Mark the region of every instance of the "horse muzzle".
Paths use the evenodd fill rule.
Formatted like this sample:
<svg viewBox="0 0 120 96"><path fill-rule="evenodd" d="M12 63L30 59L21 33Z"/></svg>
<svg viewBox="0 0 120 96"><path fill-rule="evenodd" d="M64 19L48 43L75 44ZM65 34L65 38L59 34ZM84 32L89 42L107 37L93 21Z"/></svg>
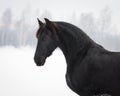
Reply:
<svg viewBox="0 0 120 96"><path fill-rule="evenodd" d="M43 66L45 63L46 59L47 58L43 56L39 58L34 57L34 60L37 66Z"/></svg>

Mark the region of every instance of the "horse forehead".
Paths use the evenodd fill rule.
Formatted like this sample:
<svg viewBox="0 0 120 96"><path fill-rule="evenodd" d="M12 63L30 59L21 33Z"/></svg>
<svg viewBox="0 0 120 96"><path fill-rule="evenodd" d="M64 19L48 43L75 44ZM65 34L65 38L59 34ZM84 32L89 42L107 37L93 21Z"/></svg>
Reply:
<svg viewBox="0 0 120 96"><path fill-rule="evenodd" d="M45 24L40 27L39 28L36 33L36 37L38 38L41 32L45 30L47 31L51 31L46 27L46 24ZM53 22L54 27L58 29L59 29L58 26L57 22Z"/></svg>
<svg viewBox="0 0 120 96"><path fill-rule="evenodd" d="M45 26L44 25L40 27L39 28L36 33L36 37L38 38L38 37L43 30L44 30Z"/></svg>

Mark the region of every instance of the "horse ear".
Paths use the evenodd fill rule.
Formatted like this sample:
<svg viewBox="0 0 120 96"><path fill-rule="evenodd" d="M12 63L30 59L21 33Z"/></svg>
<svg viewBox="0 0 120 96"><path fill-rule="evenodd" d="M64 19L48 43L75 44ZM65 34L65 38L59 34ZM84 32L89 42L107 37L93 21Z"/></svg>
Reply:
<svg viewBox="0 0 120 96"><path fill-rule="evenodd" d="M44 17L46 24L47 24L51 22L49 19L45 18Z"/></svg>
<svg viewBox="0 0 120 96"><path fill-rule="evenodd" d="M56 40L59 41L57 34L57 32L56 32L58 29L58 27L57 27L55 22L53 22L46 18L44 18L46 23L46 27L50 29L50 31L51 29L54 34Z"/></svg>
<svg viewBox="0 0 120 96"><path fill-rule="evenodd" d="M39 26L39 27L43 25L42 21L39 20L39 18L37 18Z"/></svg>
<svg viewBox="0 0 120 96"><path fill-rule="evenodd" d="M46 26L50 29L52 29L54 27L54 23L48 19L46 18L44 18L46 23Z"/></svg>

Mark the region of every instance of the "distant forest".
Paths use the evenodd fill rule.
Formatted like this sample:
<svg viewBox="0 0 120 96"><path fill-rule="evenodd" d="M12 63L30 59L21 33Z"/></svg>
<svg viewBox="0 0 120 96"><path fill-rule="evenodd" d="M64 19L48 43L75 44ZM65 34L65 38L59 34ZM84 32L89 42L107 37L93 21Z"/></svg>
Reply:
<svg viewBox="0 0 120 96"><path fill-rule="evenodd" d="M34 13L34 18L35 19L31 18L33 14L30 14L30 10L23 10L23 11L19 17L20 18L15 18L11 9L9 8L10 9L6 9L2 14L0 18L0 46L13 46L17 47L24 46L36 46L37 41L35 37L35 33L37 30L38 25L37 24L37 19L35 18L39 17L40 19L44 19L42 18L47 17L51 19L52 20L54 20L54 14L51 14L51 12L47 10L40 14L38 14ZM64 21L67 21L77 26L83 30L85 32L94 40L100 44L101 44L106 48L110 49L111 50L120 50L120 42L119 44L120 38L120 34L115 34L118 33L117 28L116 30L115 25L112 24L112 13L109 7L106 7L100 12L99 17L96 18L93 13L83 13L78 16L77 17L75 13L71 13L71 16L67 18L64 19ZM33 19L34 21L34 22L32 21Z"/></svg>

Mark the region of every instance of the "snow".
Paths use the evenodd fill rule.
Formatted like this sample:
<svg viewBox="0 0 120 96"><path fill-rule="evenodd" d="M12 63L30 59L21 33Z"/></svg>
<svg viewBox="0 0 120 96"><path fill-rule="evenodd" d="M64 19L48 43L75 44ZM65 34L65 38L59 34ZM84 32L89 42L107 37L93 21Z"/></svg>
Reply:
<svg viewBox="0 0 120 96"><path fill-rule="evenodd" d="M33 60L35 49L30 47L23 47L19 48L9 47L1 47L0 50L0 96L78 96L78 95L71 91L68 87L66 83L65 77L66 69L66 63L64 57L62 53L59 49L56 49L51 57L47 58L45 65L41 67L37 67Z"/></svg>

